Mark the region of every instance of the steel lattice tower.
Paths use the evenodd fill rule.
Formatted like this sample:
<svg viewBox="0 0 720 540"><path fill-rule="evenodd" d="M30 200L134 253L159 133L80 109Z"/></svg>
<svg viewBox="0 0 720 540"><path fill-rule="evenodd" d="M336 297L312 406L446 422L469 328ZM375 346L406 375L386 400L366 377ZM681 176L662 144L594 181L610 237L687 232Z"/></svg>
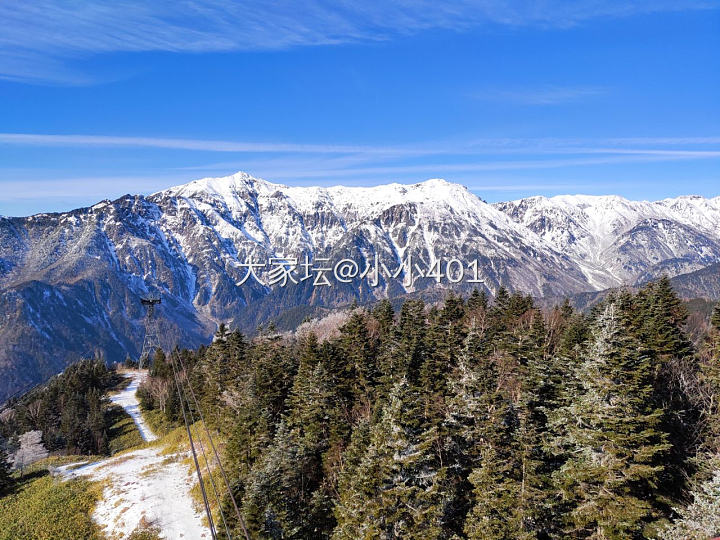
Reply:
<svg viewBox="0 0 720 540"><path fill-rule="evenodd" d="M152 360L152 356L156 350L160 347L160 334L158 321L155 317L155 305L162 303L160 298L149 297L141 299L141 303L146 307L145 328L145 335L142 349L139 360L139 368L142 369L146 364L149 365Z"/></svg>

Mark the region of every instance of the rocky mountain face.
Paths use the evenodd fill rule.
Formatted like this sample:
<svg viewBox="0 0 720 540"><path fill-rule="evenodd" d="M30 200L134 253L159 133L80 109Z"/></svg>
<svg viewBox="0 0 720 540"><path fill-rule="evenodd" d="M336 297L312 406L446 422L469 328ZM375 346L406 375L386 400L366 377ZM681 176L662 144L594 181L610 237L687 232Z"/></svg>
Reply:
<svg viewBox="0 0 720 540"><path fill-rule="evenodd" d="M628 201L617 197L537 197L490 206L462 186L435 179L413 185L392 184L370 188L303 188L278 185L240 173L229 177L204 179L147 196L128 196L70 212L18 218L0 218L0 332L0 399L26 384L46 379L77 358L100 354L113 362L137 356L142 342L144 309L139 299L150 294L162 297L158 312L165 346L194 346L208 341L219 321L247 330L284 312L299 321L314 308L409 294L435 296L445 288L495 290L502 285L538 296L558 296L596 290L666 274L684 274L720 262L720 199L685 197L653 203ZM344 259L347 273L335 266Z"/></svg>
<svg viewBox="0 0 720 540"><path fill-rule="evenodd" d="M628 200L615 196L559 196L551 198L536 197L494 204L496 208L541 237L558 250L570 256L578 265L593 290L645 282L665 274L672 276L696 271L717 262L720 255L720 197L709 199L697 196L686 196L654 202Z"/></svg>

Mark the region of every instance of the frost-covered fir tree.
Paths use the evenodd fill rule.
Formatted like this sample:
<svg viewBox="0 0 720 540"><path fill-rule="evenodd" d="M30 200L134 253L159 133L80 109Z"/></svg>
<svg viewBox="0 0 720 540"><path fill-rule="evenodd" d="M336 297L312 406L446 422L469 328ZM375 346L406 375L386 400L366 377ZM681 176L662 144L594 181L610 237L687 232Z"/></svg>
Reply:
<svg viewBox="0 0 720 540"><path fill-rule="evenodd" d="M641 354L638 343L629 330L628 315L611 302L604 307L594 326L592 342L577 370L578 394L560 413L568 428L560 442L566 449L569 458L554 476L565 497L573 502L566 524L574 536L593 538L632 538L641 535L645 526L656 518L658 502L653 493L663 470L662 459L668 448L667 435L659 429L661 411L652 407L653 373L650 358Z"/></svg>
<svg viewBox="0 0 720 540"><path fill-rule="evenodd" d="M711 317L711 325L715 330L720 331L720 301L715 306L712 312Z"/></svg>
<svg viewBox="0 0 720 540"><path fill-rule="evenodd" d="M446 409L446 415L442 427L444 435L445 453L448 464L447 491L449 498L448 516L454 530L458 534L462 533L462 525L466 515L473 504L473 487L468 478L472 470L480 466L484 445L491 440L498 440L502 427L503 402L498 390L498 375L494 361L482 354L483 343L477 327L473 325L470 329L457 366L448 382L449 392Z"/></svg>
<svg viewBox="0 0 720 540"><path fill-rule="evenodd" d="M527 366L520 366L512 357L505 358L483 354L483 346L476 331L471 328L456 375L451 379L451 396L448 401L448 415L445 422L448 440L451 444L449 455L453 465L451 471L467 478L466 483L455 483L456 507L460 509L463 495L472 494L466 502L470 509L464 526L464 533L472 539L536 538L538 526L536 514L542 498L539 489L538 455L539 439L535 419L530 408L531 401L529 390L513 383L513 379L525 373ZM515 372L501 374L498 369L498 361L515 368ZM530 347L525 347L526 356L534 356ZM538 342L534 348L542 348Z"/></svg>
<svg viewBox="0 0 720 540"><path fill-rule="evenodd" d="M446 502L443 486L445 472L439 465L437 454L439 443L437 429L421 430L418 416L419 400L416 389L404 378L394 386L379 422L370 428L368 445L349 482L345 482L336 508L337 526L332 538L341 539L374 538L383 539L426 539L443 538L443 519Z"/></svg>
<svg viewBox="0 0 720 540"><path fill-rule="evenodd" d="M677 510L679 517L672 526L660 532L659 540L706 540L720 536L720 471L716 471L711 479L701 484L692 494L692 503L686 508Z"/></svg>
<svg viewBox="0 0 720 540"><path fill-rule="evenodd" d="M272 445L255 464L248 477L243 502L243 511L247 525L264 536L274 538L302 539L310 537L308 533L312 526L304 502L311 495L306 489L302 479L303 467L299 465L299 448L291 432L282 420L277 429Z"/></svg>

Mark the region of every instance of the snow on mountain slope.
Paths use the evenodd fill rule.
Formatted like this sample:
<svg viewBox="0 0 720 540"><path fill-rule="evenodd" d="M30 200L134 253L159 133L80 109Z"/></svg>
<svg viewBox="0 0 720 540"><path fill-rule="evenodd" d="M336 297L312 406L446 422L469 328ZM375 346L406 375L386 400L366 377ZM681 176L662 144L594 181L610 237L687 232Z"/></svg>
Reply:
<svg viewBox="0 0 720 540"><path fill-rule="evenodd" d="M249 212L258 219L244 228L246 239L260 243L268 241L275 245L284 243L289 235L312 249L328 249L351 227L379 217L386 211L396 206L415 205L419 210L418 218L431 221L464 219L475 223L484 222L527 235L528 242L533 242L545 249L549 247L539 238L518 227L501 213L468 191L466 187L439 179L433 179L413 185L390 184L373 187L292 187L257 179L245 173L238 173L229 177L202 179L151 195L150 200L165 200L169 197L180 198L197 211L209 214L211 222L221 234L226 233L228 238L241 238L233 229L235 220L245 218ZM331 236L322 235L331 229L336 229ZM318 214L326 219L312 220L313 216ZM288 214L300 219L287 219ZM301 233L294 227L305 228Z"/></svg>
<svg viewBox="0 0 720 540"><path fill-rule="evenodd" d="M614 196L581 196L537 197L490 205L460 185L436 179L411 185L391 184L372 187L289 187L239 173L224 178L205 178L145 196L131 195L64 213L0 219L0 338L7 346L0 349L0 400L11 389L44 379L61 370L68 361L101 352L112 362L138 356L143 334L143 309L138 300L151 292L164 298L159 310L165 347L195 346L207 341L220 321L247 331L289 310L367 301L409 293L439 297L449 286L466 292L475 286L494 292L501 286L537 296L561 296L692 271L720 261L720 198L683 197L656 202L630 201ZM362 271L377 262L387 268L376 285L367 278L315 288L311 280L282 287L266 282L271 265L257 271L264 283L248 278L247 262L264 263L278 256L310 261L352 259ZM477 264L477 282L452 284L415 273L412 283L400 264L410 260L424 271L450 259Z"/></svg>
<svg viewBox="0 0 720 540"><path fill-rule="evenodd" d="M179 246L192 246L204 241L213 242L214 262L222 261L227 273L241 280L238 264L245 258L282 255L288 257L325 256L332 252L348 252L354 249L362 262L368 262L375 254L394 264L412 255L426 267L445 256L487 260L481 272L489 290L495 290L501 283L541 294L547 287L581 289L586 286L581 273L575 265L544 240L516 223L471 193L463 186L436 179L412 185L391 184L369 188L346 187L310 188L290 187L256 179L243 172L226 178L207 178L154 194L147 199L163 209L160 225L168 236L174 236ZM186 224L194 220L197 226L187 232ZM418 286L413 285L403 290L416 290Z"/></svg>
<svg viewBox="0 0 720 540"><path fill-rule="evenodd" d="M601 288L630 284L666 273L674 275L693 271L720 260L720 198L711 199L695 196L689 196L654 202L629 200L616 196L561 195L549 198L541 196L494 204L495 207L543 238L557 249L570 255L583 269L588 281Z"/></svg>

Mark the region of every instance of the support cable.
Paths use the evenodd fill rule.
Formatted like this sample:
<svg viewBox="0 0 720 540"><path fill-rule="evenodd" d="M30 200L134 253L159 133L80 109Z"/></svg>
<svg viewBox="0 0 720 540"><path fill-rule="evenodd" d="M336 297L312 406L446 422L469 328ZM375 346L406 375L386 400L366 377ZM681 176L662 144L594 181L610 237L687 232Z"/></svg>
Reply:
<svg viewBox="0 0 720 540"><path fill-rule="evenodd" d="M171 365L173 370L173 374L182 410L185 425L190 445L196 471L198 478L210 530L213 540L217 540L217 535L214 523L210 509L199 463L186 413L185 412L185 404L183 399L174 362L171 354Z"/></svg>
<svg viewBox="0 0 720 540"><path fill-rule="evenodd" d="M188 384L190 392L196 406L197 411L206 434L210 442L215 458L220 469L227 489L246 540L251 540L243 518L232 491L228 477L220 459L218 452L208 429L198 401L191 384ZM175 352L175 353L182 369L187 373L184 363L180 355Z"/></svg>
<svg viewBox="0 0 720 540"><path fill-rule="evenodd" d="M198 442L205 464L206 469L215 498L225 530L229 540L233 540L222 508L222 501L217 489L210 467L210 461L207 456L204 445L200 437L198 437ZM192 390L192 386L187 378L187 372L183 365L182 370L179 369L178 376L181 382L181 388L183 393L181 397L188 405L188 411L190 416L191 424L192 426L196 422L189 399L188 399L185 385ZM185 384L183 382L183 372L186 375L184 376ZM179 355L176 356L179 360Z"/></svg>

